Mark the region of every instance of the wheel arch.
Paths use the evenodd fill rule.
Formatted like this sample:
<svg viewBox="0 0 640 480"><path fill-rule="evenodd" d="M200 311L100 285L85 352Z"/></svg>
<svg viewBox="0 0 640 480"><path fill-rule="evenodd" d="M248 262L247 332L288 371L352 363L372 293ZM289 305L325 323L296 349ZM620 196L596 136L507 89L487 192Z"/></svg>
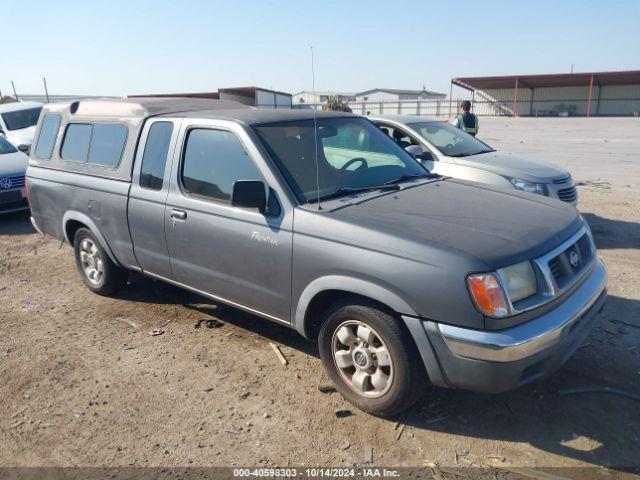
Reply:
<svg viewBox="0 0 640 480"><path fill-rule="evenodd" d="M297 331L310 340L316 336L321 324L317 316L329 306L342 298L349 297L359 298L377 304L380 308L395 314L417 315L412 307L397 294L387 288L366 280L345 276L333 275L319 278L310 283L300 295L293 318L293 324Z"/></svg>
<svg viewBox="0 0 640 480"><path fill-rule="evenodd" d="M76 211L67 211L64 215L62 220L64 237L67 242L72 245L74 237L78 229L83 228L88 228L93 233L103 249L116 266L122 266L111 250L106 240L97 226L87 215Z"/></svg>

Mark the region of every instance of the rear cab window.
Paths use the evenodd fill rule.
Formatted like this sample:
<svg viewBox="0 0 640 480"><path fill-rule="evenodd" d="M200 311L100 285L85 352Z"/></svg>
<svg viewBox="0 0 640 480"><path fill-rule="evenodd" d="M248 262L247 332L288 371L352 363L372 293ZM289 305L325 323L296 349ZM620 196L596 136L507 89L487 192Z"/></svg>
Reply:
<svg viewBox="0 0 640 480"><path fill-rule="evenodd" d="M139 182L141 187L153 190L162 190L165 169L171 138L173 131L173 122L157 121L151 126L146 140L143 155Z"/></svg>
<svg viewBox="0 0 640 480"><path fill-rule="evenodd" d="M53 151L61 120L61 116L58 114L46 114L43 119L35 151L35 157L38 159L43 159L47 160L51 158Z"/></svg>
<svg viewBox="0 0 640 480"><path fill-rule="evenodd" d="M67 127L61 150L61 158L65 161L77 162L106 167L115 167L120 163L127 136L127 128L124 124L112 123L106 124L70 123Z"/></svg>

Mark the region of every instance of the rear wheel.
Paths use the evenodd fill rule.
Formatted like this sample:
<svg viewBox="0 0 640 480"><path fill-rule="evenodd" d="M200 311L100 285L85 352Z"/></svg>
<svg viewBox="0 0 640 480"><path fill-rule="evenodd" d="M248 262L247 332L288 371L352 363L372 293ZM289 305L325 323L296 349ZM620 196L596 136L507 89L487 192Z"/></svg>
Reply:
<svg viewBox="0 0 640 480"><path fill-rule="evenodd" d="M363 303L351 304L343 303L333 306L321 328L319 339L319 350L326 371L340 393L349 401L359 408L375 415L384 416L391 416L407 408L415 402L420 395L427 377L422 366L420 357L410 337L402 327L398 319L374 306Z"/></svg>
<svg viewBox="0 0 640 480"><path fill-rule="evenodd" d="M102 295L110 295L125 286L128 278L128 271L119 267L110 259L92 232L86 228L80 228L76 233L74 237L74 250L77 268L85 285L95 293Z"/></svg>

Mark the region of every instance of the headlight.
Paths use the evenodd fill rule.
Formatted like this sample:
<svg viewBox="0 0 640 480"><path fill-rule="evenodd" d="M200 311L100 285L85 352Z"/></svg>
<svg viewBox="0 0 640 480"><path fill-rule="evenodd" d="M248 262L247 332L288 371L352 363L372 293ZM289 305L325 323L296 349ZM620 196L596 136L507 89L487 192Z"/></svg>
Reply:
<svg viewBox="0 0 640 480"><path fill-rule="evenodd" d="M537 194L542 195L546 195L546 190L544 184L540 183L529 182L521 179L513 178L509 180L515 188L524 192Z"/></svg>
<svg viewBox="0 0 640 480"><path fill-rule="evenodd" d="M501 269L494 273L493 272L468 275L467 282L471 296L478 309L485 314L492 317L505 317L513 313L512 303L529 297L537 293L537 284L536 277L530 262L526 261L515 265Z"/></svg>
<svg viewBox="0 0 640 480"><path fill-rule="evenodd" d="M500 276L511 301L514 302L521 300L537 293L537 283L534 271L529 261L525 261L512 266L501 269L497 272Z"/></svg>

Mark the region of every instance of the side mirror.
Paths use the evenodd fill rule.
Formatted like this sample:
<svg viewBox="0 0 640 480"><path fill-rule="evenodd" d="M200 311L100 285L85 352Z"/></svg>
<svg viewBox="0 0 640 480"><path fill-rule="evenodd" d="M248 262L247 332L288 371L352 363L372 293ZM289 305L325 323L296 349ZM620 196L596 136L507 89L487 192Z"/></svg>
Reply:
<svg viewBox="0 0 640 480"><path fill-rule="evenodd" d="M31 145L21 144L17 147L18 150L28 155L30 151Z"/></svg>
<svg viewBox="0 0 640 480"><path fill-rule="evenodd" d="M405 151L411 155L414 158L420 162L433 161L434 159L432 153L424 150L421 146L417 145L412 145L405 147Z"/></svg>
<svg viewBox="0 0 640 480"><path fill-rule="evenodd" d="M267 201L265 185L262 181L246 180L242 180L234 182L231 198L231 205L237 207L253 209L257 209L263 214L266 210Z"/></svg>

